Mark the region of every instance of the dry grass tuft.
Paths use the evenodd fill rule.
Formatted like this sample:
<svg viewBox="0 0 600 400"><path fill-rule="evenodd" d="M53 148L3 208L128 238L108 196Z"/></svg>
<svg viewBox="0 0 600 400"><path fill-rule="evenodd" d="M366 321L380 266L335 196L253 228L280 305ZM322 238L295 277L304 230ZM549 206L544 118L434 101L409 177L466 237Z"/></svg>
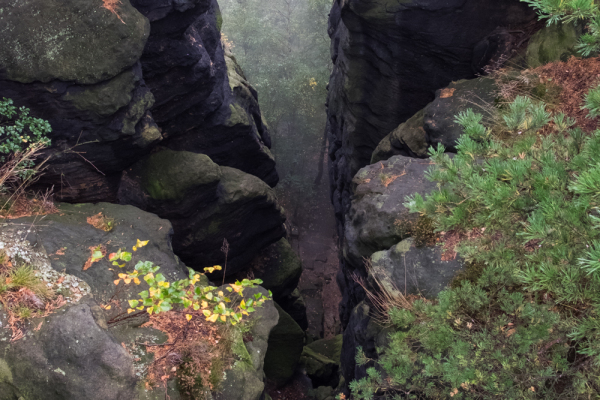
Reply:
<svg viewBox="0 0 600 400"><path fill-rule="evenodd" d="M24 321L33 317L45 317L52 313L55 309L62 307L65 303L62 296L56 296L53 290L48 287L43 280L36 276L34 269L30 266L25 264L16 265L4 252L0 251L0 302L8 316L8 325L12 332L11 342L17 340L24 336Z"/></svg>
<svg viewBox="0 0 600 400"><path fill-rule="evenodd" d="M13 154L5 162L0 165L0 217L7 218L16 218L33 215L40 215L57 212L57 210L52 200L52 193L50 189L43 192L27 192L27 188L37 180L40 172L44 169L47 159L30 168L23 167L34 162L37 158L39 153L45 146L38 143L29 147L26 151Z"/></svg>
<svg viewBox="0 0 600 400"><path fill-rule="evenodd" d="M421 298L417 296L407 296L403 294L388 276L380 276L385 273L381 270L374 274L373 267L370 260L364 260L365 268L372 278L376 287L372 287L361 277L354 273L352 275L353 280L359 284L365 292L369 300L376 310L374 318L380 325L385 326L390 325L389 311L395 308L412 310L412 297Z"/></svg>

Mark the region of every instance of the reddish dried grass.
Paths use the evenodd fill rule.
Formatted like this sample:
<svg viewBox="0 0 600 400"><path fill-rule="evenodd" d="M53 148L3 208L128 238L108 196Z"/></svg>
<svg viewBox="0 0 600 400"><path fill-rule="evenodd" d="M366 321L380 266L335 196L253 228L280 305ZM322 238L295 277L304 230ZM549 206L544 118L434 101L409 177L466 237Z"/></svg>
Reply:
<svg viewBox="0 0 600 400"><path fill-rule="evenodd" d="M598 128L598 118L587 118L588 113L588 109L581 109L584 103L585 96L591 88L596 87L600 82L600 58L596 57L587 59L580 59L573 56L566 62L556 62L545 65L531 71L537 73L542 79L546 80L551 79L553 84L558 85L562 90L559 99L559 104L556 111L565 113L569 117L575 118L577 122L577 126L581 127L585 132L590 132Z"/></svg>
<svg viewBox="0 0 600 400"><path fill-rule="evenodd" d="M184 389L191 395L197 395L191 391L198 385L196 377L200 377L203 388L216 389L210 379L211 372L222 376L223 371L210 371L215 365L214 359L221 359L221 369L228 369L232 361L227 338L221 327L213 323L207 322L203 316L197 314L188 322L185 316L186 312L171 311L150 316L150 321L143 326L150 326L166 333L168 337L168 342L162 345L146 345L149 352L154 354L154 360L148 369L146 386L165 386L168 380L178 378Z"/></svg>

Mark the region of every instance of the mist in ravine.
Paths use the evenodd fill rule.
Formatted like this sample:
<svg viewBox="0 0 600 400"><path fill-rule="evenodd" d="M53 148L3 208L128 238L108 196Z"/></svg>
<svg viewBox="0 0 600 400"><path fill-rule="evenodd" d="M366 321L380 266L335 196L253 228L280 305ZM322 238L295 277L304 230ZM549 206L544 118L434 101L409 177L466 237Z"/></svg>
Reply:
<svg viewBox="0 0 600 400"><path fill-rule="evenodd" d="M309 332L315 335L332 335L338 331L337 300L324 298L322 293L338 293L334 278L337 267L337 240L335 236L335 224L329 198L325 130L327 85L331 70L327 24L332 0L221 0L223 44L231 51L242 68L248 81L257 91L262 114L268 123L272 139L272 152L276 159L280 182L276 188L279 200L286 210L292 245L300 254L306 270L300 286L309 310Z"/></svg>

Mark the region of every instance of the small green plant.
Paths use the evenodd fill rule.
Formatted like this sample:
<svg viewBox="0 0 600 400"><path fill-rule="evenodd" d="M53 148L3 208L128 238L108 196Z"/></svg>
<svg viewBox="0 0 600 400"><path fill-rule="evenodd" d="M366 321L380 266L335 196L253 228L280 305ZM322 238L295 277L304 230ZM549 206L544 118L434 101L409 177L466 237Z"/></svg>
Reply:
<svg viewBox="0 0 600 400"><path fill-rule="evenodd" d="M538 11L538 16L540 20L547 20L547 25L562 23L587 23L588 32L581 36L579 44L576 47L582 56L587 57L600 51L600 14L597 3L593 0L519 0L528 4Z"/></svg>
<svg viewBox="0 0 600 400"><path fill-rule="evenodd" d="M438 188L425 197L416 194L405 199L407 208L431 219L437 231L478 232L475 236L459 244L457 250L473 269L461 275L433 301L418 300L407 306L397 306L386 311L393 328L389 336L389 344L380 350L377 364L367 369L367 376L349 384L354 397L360 400L371 400L377 394L388 398L477 399L578 399L597 398L600 394L600 227L600 129L587 136L564 114L550 115L543 103L526 98L518 98L502 111L501 126L492 130L471 110L456 116L465 131L457 143L458 152L452 160L441 146L429 152L434 163L427 177L438 184ZM368 360L358 356L357 363L364 365Z"/></svg>
<svg viewBox="0 0 600 400"><path fill-rule="evenodd" d="M3 98L0 102L0 163L4 163L7 159L8 155L25 152L31 146L37 143L46 146L50 144L50 140L46 137L52 130L48 121L30 116L30 110L24 107L17 108L11 99ZM27 160L23 166L22 170L27 171L33 164L33 160Z"/></svg>
<svg viewBox="0 0 600 400"><path fill-rule="evenodd" d="M177 305L187 311L186 317L188 321L192 319L194 312L199 312L210 322L227 322L233 325L240 323L244 317L255 311L257 307L262 307L265 301L270 300L272 296L270 292L268 296L258 293L248 297L244 297L244 289L252 288L263 283L260 279L244 279L228 285L225 291L236 296L233 300L222 290L213 286L197 286L202 275L189 268L189 278L172 282L168 282L162 273L158 272L161 268L148 261L139 261L131 273L119 273L118 278L113 282L116 286L122 281L126 284L133 283L137 285L141 284L142 278L150 288L139 293L140 298L129 300L129 313L139 310L145 310L149 315L170 311ZM131 254L120 249L119 252L110 254L108 259L121 268L126 264L119 264L118 260L131 261ZM212 272L223 269L221 266L205 267L206 272ZM137 245L133 247L134 251L148 243L148 241L143 242L138 240Z"/></svg>

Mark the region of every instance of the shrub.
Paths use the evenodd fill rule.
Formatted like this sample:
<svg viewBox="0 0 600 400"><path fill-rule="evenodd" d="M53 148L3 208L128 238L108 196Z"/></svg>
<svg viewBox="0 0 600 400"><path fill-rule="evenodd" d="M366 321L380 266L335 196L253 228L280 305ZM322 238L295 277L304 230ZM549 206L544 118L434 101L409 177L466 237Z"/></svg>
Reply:
<svg viewBox="0 0 600 400"><path fill-rule="evenodd" d="M3 98L0 102L0 192L4 190L6 183L22 181L26 182L32 178L39 168L34 168L36 155L43 148L49 145L51 141L46 137L51 131L50 125L47 121L29 116L30 110L24 107L17 108L11 99Z"/></svg>
<svg viewBox="0 0 600 400"><path fill-rule="evenodd" d="M416 300L410 309L390 310L389 316L395 328L386 347L380 350L378 365L368 368L366 377L349 384L356 399L372 399L377 392L391 398L403 394L403 398L512 399L596 398L600 393L600 224L600 129L586 137L573 121L561 114L551 116L544 104L522 97L504 109L500 127L483 126L481 117L469 110L456 116L465 132L458 141L456 157L450 159L442 146L429 151L434 164L428 172L428 178L438 183L438 189L424 198L417 194L407 198L406 207L431 219L437 231L477 232L457 247L467 263L480 266L475 279L466 279L441 292L436 301Z"/></svg>
<svg viewBox="0 0 600 400"><path fill-rule="evenodd" d="M209 322L229 322L232 326L240 323L244 317L250 314L272 297L270 291L268 296L258 293L248 297L244 297L244 289L255 287L263 282L259 279L252 280L244 279L228 285L224 290L232 294L233 299L217 287L197 285L202 275L189 268L189 278L172 282L168 282L162 273L157 272L161 269L149 261L139 261L132 272L118 274L119 279L115 280L113 284L117 285L122 281L126 284L134 283L138 285L142 283L140 277L146 282L149 288L139 293L140 298L129 300L128 314L136 310L145 310L149 315L170 311L176 306L186 311L186 317L189 322L194 316L201 313ZM120 250L116 253L110 254L108 258L115 265L122 268L131 260L131 253ZM149 242L137 240L137 244L133 248L133 252L144 246ZM207 272L213 272L221 269L221 265L205 268ZM99 254L99 258L103 258L103 254ZM123 264L118 263L125 260Z"/></svg>

